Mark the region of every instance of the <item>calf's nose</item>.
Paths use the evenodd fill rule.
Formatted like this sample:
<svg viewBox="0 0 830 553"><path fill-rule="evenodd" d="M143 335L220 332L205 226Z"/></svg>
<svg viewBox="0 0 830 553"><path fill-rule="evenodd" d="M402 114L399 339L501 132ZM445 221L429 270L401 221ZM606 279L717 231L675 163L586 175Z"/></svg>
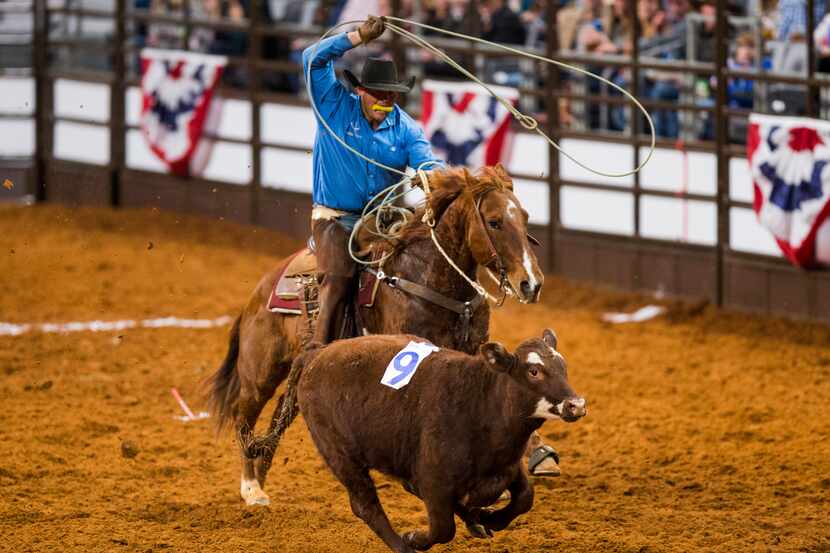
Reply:
<svg viewBox="0 0 830 553"><path fill-rule="evenodd" d="M566 415L575 418L579 418L587 415L586 402L585 398L571 398L565 401L564 410Z"/></svg>

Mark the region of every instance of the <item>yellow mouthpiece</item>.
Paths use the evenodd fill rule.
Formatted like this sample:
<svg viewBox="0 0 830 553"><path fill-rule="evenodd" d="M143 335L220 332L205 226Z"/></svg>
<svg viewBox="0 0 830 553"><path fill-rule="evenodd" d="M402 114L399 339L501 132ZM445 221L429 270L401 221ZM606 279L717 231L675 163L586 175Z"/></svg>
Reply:
<svg viewBox="0 0 830 553"><path fill-rule="evenodd" d="M374 111L390 112L394 111L392 106L385 106L378 104L374 104L371 109Z"/></svg>

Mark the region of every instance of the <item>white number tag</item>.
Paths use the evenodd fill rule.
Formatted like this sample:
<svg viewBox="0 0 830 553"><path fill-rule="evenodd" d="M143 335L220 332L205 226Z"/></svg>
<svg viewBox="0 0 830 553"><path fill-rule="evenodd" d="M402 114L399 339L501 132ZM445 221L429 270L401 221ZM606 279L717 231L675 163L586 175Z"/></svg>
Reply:
<svg viewBox="0 0 830 553"><path fill-rule="evenodd" d="M397 353L389 363L381 380L382 384L388 386L397 390L407 385L410 381L421 362L433 352L439 350L439 348L429 343L419 343L410 341L407 346Z"/></svg>

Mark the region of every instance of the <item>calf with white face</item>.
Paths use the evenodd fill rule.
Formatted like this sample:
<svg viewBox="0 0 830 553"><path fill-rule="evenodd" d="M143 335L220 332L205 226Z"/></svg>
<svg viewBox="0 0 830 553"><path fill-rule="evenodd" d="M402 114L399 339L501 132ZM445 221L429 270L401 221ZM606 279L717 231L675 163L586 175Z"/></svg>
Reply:
<svg viewBox="0 0 830 553"><path fill-rule="evenodd" d="M480 350L485 359L494 370L506 372L523 387L541 396L531 416L546 419L561 419L567 422L574 422L586 414L586 401L574 392L567 379L567 366L563 356L556 350L558 341L554 331L545 329L542 340L529 340L520 345L512 355L500 344L491 342L481 346Z"/></svg>
<svg viewBox="0 0 830 553"><path fill-rule="evenodd" d="M475 537L486 537L507 527L510 522L533 507L533 491L522 462L527 438L548 419L577 420L586 414L586 402L569 386L565 361L556 350L557 341L553 331L545 330L542 337L524 341L513 353L495 341L482 345L477 356L442 348L424 356L417 368L408 373L410 381L394 388L381 383L389 369L420 337L377 335L336 341L301 360L297 399L313 441L333 472L348 490L352 509L393 551L406 552L429 549L433 544L450 542L455 534L455 515L461 518ZM405 481L408 489L424 500L429 516L429 529L401 534L395 532L382 508L368 471L374 469ZM511 501L499 510L488 510L506 489L510 491Z"/></svg>

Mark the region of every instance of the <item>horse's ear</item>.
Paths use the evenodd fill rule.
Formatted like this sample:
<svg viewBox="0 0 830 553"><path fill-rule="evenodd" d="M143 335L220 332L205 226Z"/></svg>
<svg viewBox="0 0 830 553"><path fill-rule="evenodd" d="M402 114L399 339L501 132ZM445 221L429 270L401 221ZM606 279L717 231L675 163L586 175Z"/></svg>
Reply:
<svg viewBox="0 0 830 553"><path fill-rule="evenodd" d="M510 352L501 344L497 342L488 342L480 346L479 350L486 364L489 368L498 372L509 372L516 364L516 356Z"/></svg>
<svg viewBox="0 0 830 553"><path fill-rule="evenodd" d="M463 176L466 184L469 185L475 184L476 180L472 173L469 171L467 167L463 167Z"/></svg>
<svg viewBox="0 0 830 553"><path fill-rule="evenodd" d="M543 332L543 337L542 335L543 340L546 345L556 351L558 343L558 339L554 331L546 328Z"/></svg>
<svg viewBox="0 0 830 553"><path fill-rule="evenodd" d="M493 168L495 174L506 188L512 190L512 179L507 171L501 163L497 163Z"/></svg>

